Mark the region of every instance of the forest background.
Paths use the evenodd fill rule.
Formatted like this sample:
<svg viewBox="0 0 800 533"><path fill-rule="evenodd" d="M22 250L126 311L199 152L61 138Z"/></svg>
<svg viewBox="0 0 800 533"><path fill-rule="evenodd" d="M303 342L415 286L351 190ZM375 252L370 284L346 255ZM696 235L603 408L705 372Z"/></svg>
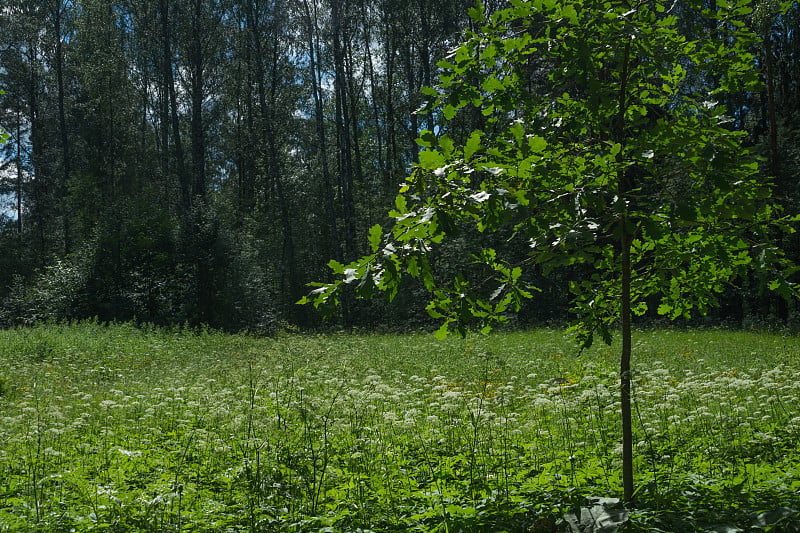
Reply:
<svg viewBox="0 0 800 533"><path fill-rule="evenodd" d="M79 318L207 326L267 334L283 327L319 327L320 319L311 308L294 305L308 290L305 284L329 277L328 260L347 263L369 250L369 227L387 221L387 210L422 149L416 140L423 129L465 140L484 118L462 113L454 121L434 113L416 114L428 101L421 88L437 84L438 66L471 26L471 0L145 0L6 0L0 14L0 124L11 136L0 154L0 326ZM744 17L763 38L753 49L761 82L759 91L743 91L728 97L729 128L747 132L747 144L762 156L762 179L774 179L776 200L791 214L800 210L800 34L800 5L759 0ZM797 326L800 310L765 290L767 280L754 276L727 290L710 321L740 326L757 323ZM428 294L409 283L392 304L345 298L336 325L369 327L424 327L431 321L423 312ZM514 318L521 324L566 321L569 305L568 281L583 278L586 264L553 273L531 270L524 275L544 291ZM495 238L466 229L436 251L431 263L438 277L471 271L469 251ZM710 30L678 1L672 11L685 35L694 39ZM800 241L795 233L782 244L792 260L800 261ZM490 13L506 6L503 0L490 0L482 6ZM528 250L521 246L509 255L524 258Z"/></svg>

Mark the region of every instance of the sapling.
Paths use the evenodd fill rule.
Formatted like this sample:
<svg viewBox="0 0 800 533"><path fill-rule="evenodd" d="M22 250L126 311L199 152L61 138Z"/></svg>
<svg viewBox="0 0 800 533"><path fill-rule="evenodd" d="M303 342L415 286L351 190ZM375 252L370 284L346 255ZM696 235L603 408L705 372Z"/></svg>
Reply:
<svg viewBox="0 0 800 533"><path fill-rule="evenodd" d="M749 0L720 2L711 10L702 2L595 0L519 0L488 17L480 7L470 10L477 29L440 64L440 84L424 91L431 99L426 111L442 124L436 131L421 131L419 163L399 190L389 227L375 226L369 232L371 253L347 265L331 260L334 282L310 284L315 288L299 303L312 303L324 312L332 312L348 287L364 298L382 290L392 300L399 292L404 275L419 279L431 295L426 311L441 322L439 337L453 330L463 334L475 323L485 332L508 318L537 292L529 273L534 267L547 274L561 268L573 273L569 287L575 318L572 328L583 348L591 345L597 335L610 344L613 329L620 328L621 343L619 366L623 495L628 502L634 497L631 389L632 321L652 309L671 320L706 312L718 303L718 294L753 270L770 273L769 287L787 296L797 293L789 278L796 270L772 238L798 219L784 216L772 197L771 183L760 175L756 156L743 145L744 132L732 128L734 110L722 104L731 93L755 89L759 81L751 50L758 38L748 25ZM484 268L481 277L461 273L441 280L432 261L433 251L466 226L514 243L487 247L474 240L473 261ZM701 37L686 33L674 11L685 10L714 31ZM449 128L463 116L481 119L481 125L460 140Z"/></svg>

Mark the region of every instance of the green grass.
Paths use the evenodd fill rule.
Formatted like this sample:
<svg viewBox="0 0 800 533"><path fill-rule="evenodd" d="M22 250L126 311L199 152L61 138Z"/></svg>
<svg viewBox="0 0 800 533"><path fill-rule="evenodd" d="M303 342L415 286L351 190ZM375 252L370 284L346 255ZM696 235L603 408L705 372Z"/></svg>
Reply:
<svg viewBox="0 0 800 533"><path fill-rule="evenodd" d="M430 335L295 335L269 339L82 323L0 331L0 531L569 531L569 521L591 506L589 497L620 497L617 347L598 346L580 354L563 331L543 330L439 341ZM623 531L701 531L724 527L753 531L797 531L800 500L800 341L799 337L721 330L665 330L636 332L634 364L637 500L627 514L616 513Z"/></svg>

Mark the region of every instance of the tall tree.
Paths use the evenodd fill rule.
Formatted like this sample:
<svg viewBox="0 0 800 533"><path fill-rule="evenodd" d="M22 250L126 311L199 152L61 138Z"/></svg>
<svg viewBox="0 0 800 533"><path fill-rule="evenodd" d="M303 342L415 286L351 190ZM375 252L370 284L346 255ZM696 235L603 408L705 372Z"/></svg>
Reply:
<svg viewBox="0 0 800 533"><path fill-rule="evenodd" d="M191 192L188 173L186 169L177 95L177 89L174 72L175 68L175 46L173 42L173 33L174 19L181 17L169 9L174 4L165 0L158 0L158 17L161 34L161 70L162 76L161 99L161 132L162 168L165 173L169 173L170 162L180 187L181 208L185 211L189 208Z"/></svg>
<svg viewBox="0 0 800 533"><path fill-rule="evenodd" d="M27 140L25 154L25 169L32 177L25 192L29 223L31 252L36 266L42 266L60 251L60 232L57 228L57 179L55 175L52 155L53 139L51 125L58 122L49 113L47 82L49 33L47 29L45 8L39 4L13 0L7 4L0 14L0 32L3 36L0 62L3 66L4 84L8 92L7 101L12 100L24 125L19 132L25 131Z"/></svg>
<svg viewBox="0 0 800 533"><path fill-rule="evenodd" d="M53 26L53 38L55 42L54 51L54 66L56 77L59 134L61 157L61 179L59 184L60 198L66 198L71 174L71 150L70 133L67 126L67 120L65 78L64 70L65 66L64 41L68 39L65 35L65 15L68 5L64 0L56 0L50 8L50 15ZM69 254L72 250L70 219L70 213L64 211L66 202L62 202L62 211L61 216L63 224L64 253Z"/></svg>
<svg viewBox="0 0 800 533"><path fill-rule="evenodd" d="M14 198L14 208L15 228L18 240L23 238L23 197L25 185L26 164L23 149L23 140L26 136L26 124L24 120L23 105L18 94L12 98L5 98L3 91L0 95L0 107L3 111L2 118L2 123L6 124L7 132L0 127L0 136L4 142L0 146L0 156L4 161L0 166L0 170L5 171L6 182L1 194L12 194ZM7 142L7 146L1 146Z"/></svg>
<svg viewBox="0 0 800 533"><path fill-rule="evenodd" d="M313 112L316 136L316 158L319 164L321 173L325 208L324 243L330 257L342 258L341 241L335 206L335 193L328 160L328 133L325 118L325 99L322 86L324 73L321 57L322 45L320 33L320 21L319 6L316 0L303 0L303 17L309 62L308 67L308 75L311 81L312 98L314 103Z"/></svg>

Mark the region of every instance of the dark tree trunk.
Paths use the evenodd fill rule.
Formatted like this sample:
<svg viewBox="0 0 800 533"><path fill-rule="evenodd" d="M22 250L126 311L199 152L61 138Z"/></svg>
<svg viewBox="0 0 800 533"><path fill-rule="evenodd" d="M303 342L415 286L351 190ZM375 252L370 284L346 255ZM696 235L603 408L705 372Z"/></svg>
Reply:
<svg viewBox="0 0 800 533"><path fill-rule="evenodd" d="M373 57L371 52L372 44L372 35L368 10L368 2L363 2L362 7L362 15L364 31L364 44L365 62L369 80L372 118L374 125L373 133L376 145L374 157L378 158L375 162L380 174L381 184L389 181L387 177L389 165L384 153L384 126L381 120L381 112L379 100L379 85L377 81ZM373 202L381 202L384 194L376 198L368 190L367 203L370 217L374 213Z"/></svg>
<svg viewBox="0 0 800 533"><path fill-rule="evenodd" d="M23 190L23 173L22 150L22 132L21 123L22 121L21 112L17 111L16 134L16 168L17 172L16 181L16 213L17 217L16 224L17 233L21 236L23 231L22 200Z"/></svg>
<svg viewBox="0 0 800 533"><path fill-rule="evenodd" d="M191 84L190 94L191 102L191 117L190 121L192 148L192 195L201 201L205 201L206 191L206 166L205 157L206 153L204 124L203 119L203 102L205 95L205 63L202 33L204 29L202 23L203 0L194 0L192 18L192 34L189 52L189 64Z"/></svg>
<svg viewBox="0 0 800 533"><path fill-rule="evenodd" d="M631 246L632 236L625 227L629 224L626 216L622 221L623 226L621 240L621 312L622 342L620 365L620 389L622 432L622 469L624 501L632 500L634 492L633 451L632 429L631 366L632 344L631 317Z"/></svg>
<svg viewBox="0 0 800 533"><path fill-rule="evenodd" d="M168 0L159 0L159 12L161 21L163 62L162 67L162 74L164 89L169 100L169 119L172 131L172 142L174 146L174 156L175 170L179 184L181 196L180 201L182 216L187 212L190 204L190 183L185 168L184 152L181 135L176 86L173 71L173 51L171 39L171 18Z"/></svg>
<svg viewBox="0 0 800 533"><path fill-rule="evenodd" d="M31 222L35 230L34 253L37 265L44 265L48 259L49 254L47 224L51 214L51 203L49 183L50 177L45 169L44 143L44 133L40 114L39 91L39 78L37 74L37 49L31 45L27 53L30 71L28 79L27 96L27 107L30 126L29 135L31 152L29 158L33 179L31 194L32 212Z"/></svg>
<svg viewBox="0 0 800 533"><path fill-rule="evenodd" d="M388 170L384 178L384 188L387 193L391 193L396 184L394 182L395 171L401 172L403 166L398 154L396 134L397 122L393 96L392 92L395 84L395 57L394 36L390 34L386 38L386 57L385 61L386 95L386 118L387 138L386 157Z"/></svg>
<svg viewBox="0 0 800 533"><path fill-rule="evenodd" d="M355 191L355 187L363 184L362 163L363 165L360 141L361 132L359 116L359 95L363 94L363 89L356 86L356 78L353 67L354 60L351 40L348 38L346 49L346 59L345 63L349 105L350 105L350 118L352 146L353 152L352 159L352 185L351 202L354 202ZM354 231L355 235L355 209L353 205Z"/></svg>
<svg viewBox="0 0 800 533"><path fill-rule="evenodd" d="M189 245L197 275L196 284L197 311L199 322L209 324L214 322L214 284L212 264L213 258L212 247L216 238L216 229L208 219L209 214L206 199L207 187L206 164L206 146L203 104L205 97L205 73L206 63L203 31L210 31L203 23L203 0L193 0L191 18L191 33L188 52L188 62L190 82L189 94L191 105L190 123L191 139L191 180L189 205L191 234L185 236L192 241Z"/></svg>
<svg viewBox="0 0 800 533"><path fill-rule="evenodd" d="M58 0L53 13L55 40L55 66L57 82L57 91L59 127L62 161L62 172L59 196L63 205L67 194L69 178L71 173L71 150L67 128L66 119L64 78L63 71L64 55L62 43L62 1ZM70 219L70 213L62 207L63 239L64 254L69 254L72 250Z"/></svg>
<svg viewBox="0 0 800 533"><path fill-rule="evenodd" d="M254 99L252 77L255 70L254 65L260 61L258 46L258 30L252 21L253 1L247 1L244 17L243 26L247 38L243 44L244 56L239 68L239 90L243 93L238 95L237 100L238 109L236 154L238 161L237 165L239 177L238 191L239 205L245 213L252 214L256 203L256 177L257 173L255 148L259 142L255 125ZM242 128L246 133L242 137Z"/></svg>
<svg viewBox="0 0 800 533"><path fill-rule="evenodd" d="M765 69L767 96L768 124L769 166L770 172L774 174L778 173L778 157L777 134L775 91L774 66L774 62L772 50L772 44L771 27L766 29L766 34L764 39L765 49Z"/></svg>
<svg viewBox="0 0 800 533"><path fill-rule="evenodd" d="M410 125L407 131L407 150L408 156L413 162L418 162L418 148L416 141L419 132L418 117L413 111L416 109L417 98L416 96L419 92L418 79L416 75L413 55L414 47L407 39L404 49L404 67L406 78L406 83L408 90L408 101L410 113L409 119Z"/></svg>
<svg viewBox="0 0 800 533"><path fill-rule="evenodd" d="M326 236L326 254L342 262L342 255L335 206L335 195L327 159L327 143L322 94L320 84L321 71L318 62L318 34L316 22L316 12L312 13L311 7L308 0L304 0L304 5L309 55L309 63L315 112L316 135L318 144L317 148L321 164L328 234Z"/></svg>
<svg viewBox="0 0 800 533"><path fill-rule="evenodd" d="M337 134L338 173L338 189L341 202L344 237L344 261L349 261L355 258L355 213L353 193L353 181L352 138L350 132L350 125L351 121L348 100L347 70L345 62L345 48L342 40L347 37L342 27L342 0L331 0L331 18L334 64L335 122ZM341 306L344 324L349 327L352 323L352 299L349 292L342 297Z"/></svg>
<svg viewBox="0 0 800 533"><path fill-rule="evenodd" d="M632 429L631 366L632 347L631 276L631 250L633 238L633 229L629 214L630 192L636 188L631 182L631 169L619 168L617 174L618 195L622 203L620 219L620 256L621 278L620 313L622 343L620 361L620 387L622 446L622 476L624 501L628 502L632 500L634 493L633 446ZM623 145L625 144L625 118L627 103L627 86L629 74L631 45L629 41L625 47L620 75L620 87L618 99L618 111L613 136L614 140ZM623 148L618 155L618 163L622 161Z"/></svg>
<svg viewBox="0 0 800 533"><path fill-rule="evenodd" d="M334 64L335 117L338 145L338 183L342 205L342 215L344 226L344 257L345 261L353 259L355 255L354 242L355 238L354 230L353 173L352 148L352 140L350 132L350 112L348 102L347 76L345 62L345 52L342 40L344 36L342 26L341 0L331 0L331 16Z"/></svg>

